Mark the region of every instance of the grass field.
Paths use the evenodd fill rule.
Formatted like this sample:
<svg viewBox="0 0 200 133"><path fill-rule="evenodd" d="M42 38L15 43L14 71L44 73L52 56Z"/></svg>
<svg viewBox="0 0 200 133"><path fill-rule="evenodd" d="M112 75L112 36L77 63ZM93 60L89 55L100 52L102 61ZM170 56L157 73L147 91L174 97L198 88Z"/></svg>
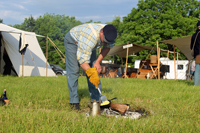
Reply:
<svg viewBox="0 0 200 133"><path fill-rule="evenodd" d="M7 91L7 96L10 101L9 106L0 106L0 133L23 133L27 132L42 133L48 132L49 133L64 133L68 132L72 133L98 133L108 133L115 132L113 133L125 132L129 133L142 132L178 132L193 133L200 132L200 88L193 85L194 81L179 80L175 81L175 80L136 79L130 78L131 79L115 78L101 78L103 89L102 93L109 99L116 97L118 98L112 102L130 104L131 109L145 110L149 115L146 117L136 120L110 117L106 117L102 115L95 117L86 117L85 113L89 111L86 103L90 102L90 98L85 77L79 77L79 91L81 112L76 112L72 111L69 106L69 97L66 76L52 77L26 77L0 76L1 85L0 90L1 94L5 88Z"/></svg>

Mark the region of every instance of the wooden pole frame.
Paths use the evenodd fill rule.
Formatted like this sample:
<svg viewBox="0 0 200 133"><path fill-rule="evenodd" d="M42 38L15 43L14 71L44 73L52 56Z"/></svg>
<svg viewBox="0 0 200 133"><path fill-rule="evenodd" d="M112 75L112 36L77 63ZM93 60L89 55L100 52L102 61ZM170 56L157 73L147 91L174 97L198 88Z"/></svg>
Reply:
<svg viewBox="0 0 200 133"><path fill-rule="evenodd" d="M177 71L176 75L178 79L178 55L179 53L177 51L177 68L176 73Z"/></svg>
<svg viewBox="0 0 200 133"><path fill-rule="evenodd" d="M169 51L168 49L167 58L167 66L168 64L169 55ZM165 80L167 77L167 75L165 75Z"/></svg>
<svg viewBox="0 0 200 133"><path fill-rule="evenodd" d="M114 54L113 56L113 60L112 64L114 64Z"/></svg>
<svg viewBox="0 0 200 133"><path fill-rule="evenodd" d="M127 68L128 56L129 48L127 48L126 63L125 68L124 78L128 78L127 73Z"/></svg>
<svg viewBox="0 0 200 133"><path fill-rule="evenodd" d="M158 67L158 80L160 80L160 50L158 40L157 43L157 53Z"/></svg>
<svg viewBox="0 0 200 133"><path fill-rule="evenodd" d="M176 79L176 67L175 54L175 44L173 48L174 48L174 69L175 81Z"/></svg>

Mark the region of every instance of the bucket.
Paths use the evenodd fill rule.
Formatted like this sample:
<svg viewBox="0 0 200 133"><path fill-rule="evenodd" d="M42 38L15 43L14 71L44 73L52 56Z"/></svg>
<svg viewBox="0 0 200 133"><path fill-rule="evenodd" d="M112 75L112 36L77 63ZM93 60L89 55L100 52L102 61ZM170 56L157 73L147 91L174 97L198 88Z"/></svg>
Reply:
<svg viewBox="0 0 200 133"><path fill-rule="evenodd" d="M157 64L158 60L157 59L157 55L151 55L150 58L150 63Z"/></svg>

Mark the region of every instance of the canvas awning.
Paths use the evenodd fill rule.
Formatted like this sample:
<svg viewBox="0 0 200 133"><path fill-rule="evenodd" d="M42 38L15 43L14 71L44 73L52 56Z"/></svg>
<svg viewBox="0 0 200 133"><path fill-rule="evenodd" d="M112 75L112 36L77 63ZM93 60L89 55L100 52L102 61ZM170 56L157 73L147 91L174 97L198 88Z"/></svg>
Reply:
<svg viewBox="0 0 200 133"><path fill-rule="evenodd" d="M188 60L192 60L193 58L191 55L190 45L191 41L191 37L193 36L185 36L187 37L183 37L174 39L159 41L160 42L169 44L174 45L178 48L181 52L182 53L185 55Z"/></svg>
<svg viewBox="0 0 200 133"><path fill-rule="evenodd" d="M151 50L157 51L157 48L156 47L144 46L145 45L131 44L134 46L130 47L129 46L129 51L128 55L133 55L143 50L148 50L146 49ZM126 57L127 51L126 49L122 49L124 48L122 47L128 44L121 44L123 45L118 45L113 47L114 48L111 48L108 54L110 56L114 55L118 55L121 59L121 57ZM167 54L168 50L161 50L161 52L166 52ZM168 51L171 53L174 53L170 51Z"/></svg>

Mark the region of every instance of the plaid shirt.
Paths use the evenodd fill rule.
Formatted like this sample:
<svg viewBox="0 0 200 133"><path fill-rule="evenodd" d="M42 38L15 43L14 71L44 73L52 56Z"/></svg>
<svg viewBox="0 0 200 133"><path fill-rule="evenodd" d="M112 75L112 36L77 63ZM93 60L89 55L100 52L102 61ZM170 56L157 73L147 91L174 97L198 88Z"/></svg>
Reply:
<svg viewBox="0 0 200 133"><path fill-rule="evenodd" d="M79 62L81 64L85 62L90 63L90 57L92 53L93 50L102 46L111 48L115 45L113 44L103 45L101 41L100 40L99 35L100 31L105 25L106 24L102 24L90 23L96 32L97 38L94 34L89 26L89 24L83 24L75 27L70 30L70 33L73 38L74 38L77 43L78 46L77 51L77 59Z"/></svg>

